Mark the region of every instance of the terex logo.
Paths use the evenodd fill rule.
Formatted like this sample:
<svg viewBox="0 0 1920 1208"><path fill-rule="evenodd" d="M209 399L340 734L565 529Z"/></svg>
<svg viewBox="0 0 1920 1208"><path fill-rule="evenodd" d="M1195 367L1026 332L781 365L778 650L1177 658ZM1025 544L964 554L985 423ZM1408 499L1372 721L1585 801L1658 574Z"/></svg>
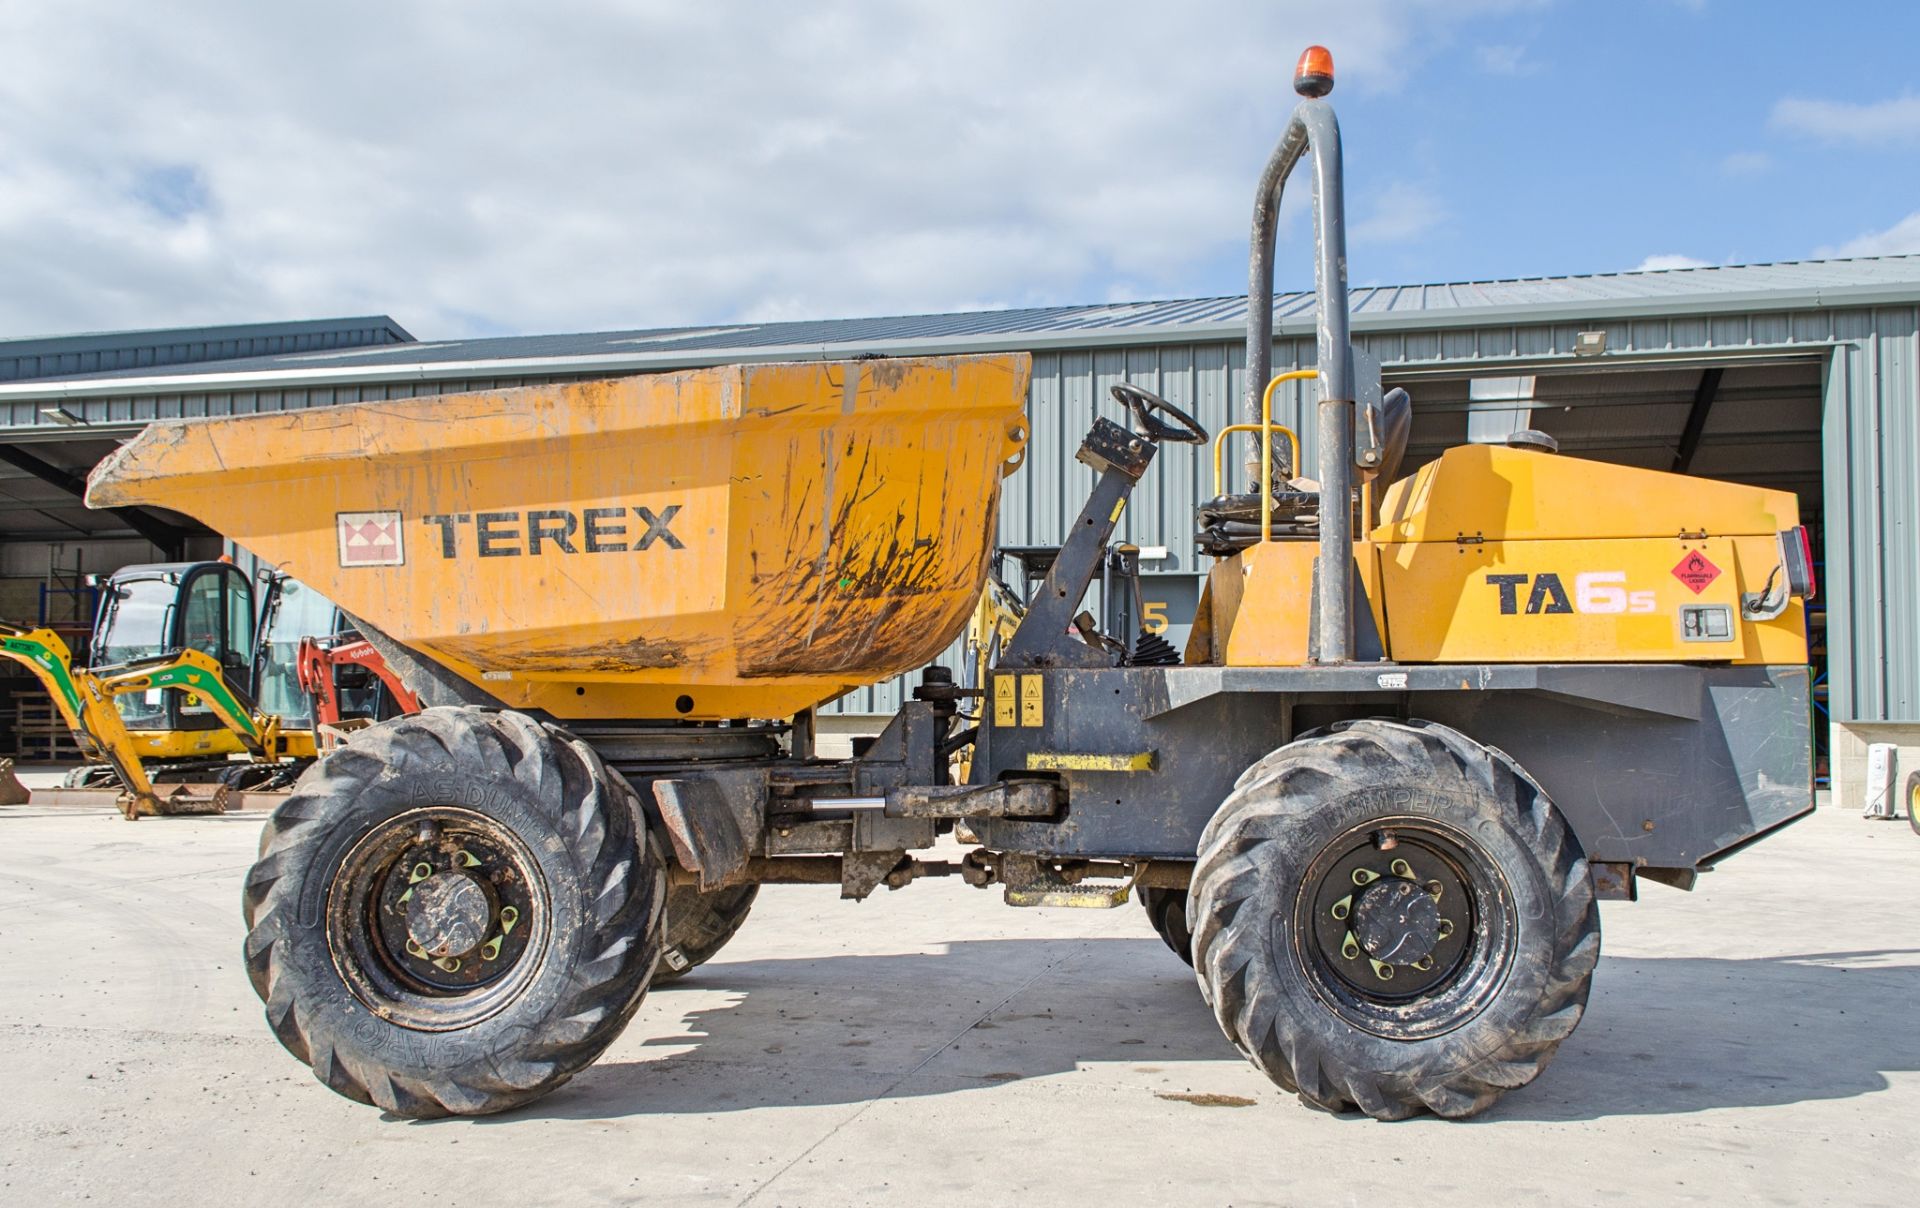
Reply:
<svg viewBox="0 0 1920 1208"><path fill-rule="evenodd" d="M674 503L657 513L645 506L588 508L578 512L567 510L536 510L426 515L421 523L438 529L440 556L450 560L476 551L479 557L542 556L550 546L565 554L644 551L658 544L673 550L686 548L668 527L682 506ZM463 525L472 529L471 541L462 538Z"/></svg>
<svg viewBox="0 0 1920 1208"><path fill-rule="evenodd" d="M1571 600L1559 574L1486 574L1486 583L1499 591L1499 610L1502 615L1520 614L1521 588L1528 588L1524 613L1529 614L1644 614L1656 612L1656 594L1650 590L1629 590L1624 585L1627 577L1625 571L1594 571L1574 575L1574 591Z"/></svg>

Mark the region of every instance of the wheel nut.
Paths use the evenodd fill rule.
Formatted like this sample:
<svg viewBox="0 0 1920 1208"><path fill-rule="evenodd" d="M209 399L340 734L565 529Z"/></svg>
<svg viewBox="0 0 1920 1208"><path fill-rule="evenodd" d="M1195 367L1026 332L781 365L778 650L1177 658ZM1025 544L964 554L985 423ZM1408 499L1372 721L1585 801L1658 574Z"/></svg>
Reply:
<svg viewBox="0 0 1920 1208"><path fill-rule="evenodd" d="M1394 876L1408 879L1412 879L1412 869L1405 859L1394 859L1390 866L1390 870Z"/></svg>

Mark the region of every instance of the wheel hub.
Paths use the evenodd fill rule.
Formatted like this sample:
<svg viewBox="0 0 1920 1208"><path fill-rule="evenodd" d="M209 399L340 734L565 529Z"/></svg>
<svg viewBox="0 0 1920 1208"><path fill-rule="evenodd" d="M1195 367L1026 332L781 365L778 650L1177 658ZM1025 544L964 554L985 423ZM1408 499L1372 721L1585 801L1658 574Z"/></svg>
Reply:
<svg viewBox="0 0 1920 1208"><path fill-rule="evenodd" d="M1392 965L1413 965L1431 955L1440 938L1442 917L1436 898L1411 880L1391 876L1377 879L1358 894L1352 908L1352 932L1362 947L1373 960Z"/></svg>
<svg viewBox="0 0 1920 1208"><path fill-rule="evenodd" d="M462 957L477 948L485 938L493 911L487 892L475 879L461 872L443 871L430 876L416 885L406 904L406 929L411 939L432 958Z"/></svg>
<svg viewBox="0 0 1920 1208"><path fill-rule="evenodd" d="M343 860L330 896L328 942L342 977L370 1010L408 1026L437 1031L491 1011L537 968L529 960L544 943L543 930L549 907L530 852L515 835L482 816L454 806L426 806L396 816L365 837Z"/></svg>
<svg viewBox="0 0 1920 1208"><path fill-rule="evenodd" d="M1307 900L1313 903L1307 925L1322 968L1344 987L1338 993L1356 993L1373 1002L1405 1001L1427 995L1451 980L1472 944L1474 912L1455 844L1436 835L1401 826L1400 838L1381 845L1378 833L1357 835L1321 859Z"/></svg>

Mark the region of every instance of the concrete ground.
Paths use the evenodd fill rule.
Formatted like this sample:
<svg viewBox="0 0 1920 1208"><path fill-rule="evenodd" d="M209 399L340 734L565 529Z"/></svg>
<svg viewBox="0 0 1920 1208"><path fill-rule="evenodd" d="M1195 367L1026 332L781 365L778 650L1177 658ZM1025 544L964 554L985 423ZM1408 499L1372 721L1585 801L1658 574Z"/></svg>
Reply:
<svg viewBox="0 0 1920 1208"><path fill-rule="evenodd" d="M1829 808L1731 861L1691 895L1649 885L1640 903L1605 905L1606 948L1587 1018L1542 1078L1475 1121L1384 1124L1311 1112L1253 1072L1220 1036L1185 967L1161 947L1139 911L1016 911L956 882L932 881L855 905L816 888L770 888L736 943L681 985L652 994L604 1060L551 1098L503 1117L404 1123L332 1095L273 1041L240 965L239 891L260 827L257 815L125 822L107 813L0 808L0 1202L384 1203L963 1204L1483 1204L1494 1201L1920 1204L1920 835Z"/></svg>

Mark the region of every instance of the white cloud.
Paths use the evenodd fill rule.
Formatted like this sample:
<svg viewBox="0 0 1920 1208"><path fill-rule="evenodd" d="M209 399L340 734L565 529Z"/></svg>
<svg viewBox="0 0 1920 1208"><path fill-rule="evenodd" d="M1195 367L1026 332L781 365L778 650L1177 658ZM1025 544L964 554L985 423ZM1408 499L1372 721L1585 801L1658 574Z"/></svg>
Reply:
<svg viewBox="0 0 1920 1208"><path fill-rule="evenodd" d="M1286 72L1303 29L1338 49L1346 89L1393 89L1463 21L1515 1L1368 0L1332 7L1308 0L1249 2L1230 19L1196 20L1189 9L1141 0L807 5L598 0L544 6L501 0L335 0L324 12L243 0L69 0L59 5L0 4L0 334L387 311L425 337L476 332L583 329L1085 300L1119 277L1151 293L1193 289L1191 274L1241 241L1250 180L1291 101ZM1412 203L1386 201L1372 220L1385 233L1424 229ZM1129 70L1150 49L1152 71Z"/></svg>
<svg viewBox="0 0 1920 1208"><path fill-rule="evenodd" d="M1476 47L1475 56L1483 70L1493 75L1520 76L1536 74L1540 69L1538 64L1528 59L1524 47L1516 45L1489 44Z"/></svg>
<svg viewBox="0 0 1920 1208"><path fill-rule="evenodd" d="M1712 262L1681 254L1650 254L1630 271L1637 272L1662 271L1710 267Z"/></svg>
<svg viewBox="0 0 1920 1208"><path fill-rule="evenodd" d="M1397 180L1377 194L1365 215L1352 225L1349 245L1362 245L1411 241L1429 233L1446 220L1447 212L1430 190Z"/></svg>
<svg viewBox="0 0 1920 1208"><path fill-rule="evenodd" d="M1867 233L1837 246L1818 248L1815 255L1822 258L1880 256L1920 253L1920 211L1915 211L1885 230Z"/></svg>
<svg viewBox="0 0 1920 1208"><path fill-rule="evenodd" d="M1762 152L1734 152L1723 157L1720 163L1720 168L1723 174L1736 177L1749 177L1761 175L1771 170L1774 160L1769 154Z"/></svg>
<svg viewBox="0 0 1920 1208"><path fill-rule="evenodd" d="M1873 146L1920 141L1920 97L1905 95L1898 98L1866 103L1788 98L1775 103L1769 123L1776 130L1809 136L1831 143L1848 143Z"/></svg>

